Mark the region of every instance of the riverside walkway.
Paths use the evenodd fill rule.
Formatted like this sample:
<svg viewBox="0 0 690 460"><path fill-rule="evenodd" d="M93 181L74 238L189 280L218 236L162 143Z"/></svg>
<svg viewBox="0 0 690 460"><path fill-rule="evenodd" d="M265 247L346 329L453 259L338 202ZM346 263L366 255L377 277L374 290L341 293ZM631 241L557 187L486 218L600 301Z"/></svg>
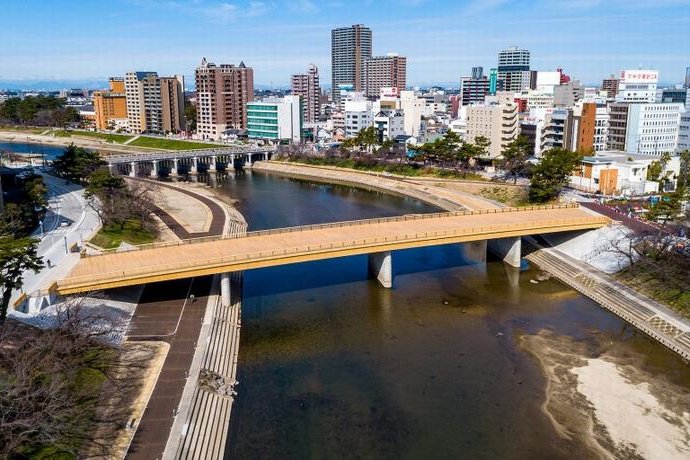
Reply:
<svg viewBox="0 0 690 460"><path fill-rule="evenodd" d="M202 239L140 246L138 250L84 257L66 278L57 283L59 293L67 294L237 271L355 255L380 253L395 250L455 243L482 241L547 233L601 228L609 224L609 219L581 209L576 205L538 206L522 208L499 208L474 211L413 215L297 227L248 233L244 236Z"/></svg>

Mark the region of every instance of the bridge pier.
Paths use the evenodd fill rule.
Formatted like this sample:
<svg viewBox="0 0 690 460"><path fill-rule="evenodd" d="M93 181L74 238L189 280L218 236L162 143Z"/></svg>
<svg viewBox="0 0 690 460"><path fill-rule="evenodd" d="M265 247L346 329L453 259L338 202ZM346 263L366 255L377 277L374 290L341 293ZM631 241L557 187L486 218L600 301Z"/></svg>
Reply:
<svg viewBox="0 0 690 460"><path fill-rule="evenodd" d="M210 157L210 161L208 169L209 172L215 172L216 170L216 162L217 158L215 155Z"/></svg>
<svg viewBox="0 0 690 460"><path fill-rule="evenodd" d="M194 175L198 173L198 159L197 157L193 157L190 169L190 174Z"/></svg>
<svg viewBox="0 0 690 460"><path fill-rule="evenodd" d="M226 272L221 274L220 277L221 302L224 307L230 306L232 302L231 301L231 274Z"/></svg>
<svg viewBox="0 0 690 460"><path fill-rule="evenodd" d="M173 177L177 177L178 175L178 164L179 160L176 158L174 158L173 161L173 166L170 172L170 176Z"/></svg>
<svg viewBox="0 0 690 460"><path fill-rule="evenodd" d="M521 237L509 237L507 238L492 239L488 241L488 245L487 247L490 252L499 257L507 264L512 267L518 268L520 267L521 253Z"/></svg>
<svg viewBox="0 0 690 460"><path fill-rule="evenodd" d="M131 162L130 165L130 169L131 167L129 174L130 177L136 177L136 162Z"/></svg>
<svg viewBox="0 0 690 460"><path fill-rule="evenodd" d="M390 251L386 251L382 252L369 254L368 259L368 268L370 277L375 277L384 288L392 288L392 257Z"/></svg>
<svg viewBox="0 0 690 460"><path fill-rule="evenodd" d="M150 173L150 177L153 178L158 178L158 160L153 160L152 163L152 168Z"/></svg>

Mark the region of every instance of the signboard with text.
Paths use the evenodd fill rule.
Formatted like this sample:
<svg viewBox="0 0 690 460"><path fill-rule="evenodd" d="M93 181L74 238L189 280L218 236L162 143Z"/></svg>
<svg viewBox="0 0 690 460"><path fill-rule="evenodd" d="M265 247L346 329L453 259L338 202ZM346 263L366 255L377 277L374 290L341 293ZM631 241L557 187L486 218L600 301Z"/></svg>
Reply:
<svg viewBox="0 0 690 460"><path fill-rule="evenodd" d="M658 72L651 70L623 70L620 74L620 78L621 82L628 83L658 83Z"/></svg>

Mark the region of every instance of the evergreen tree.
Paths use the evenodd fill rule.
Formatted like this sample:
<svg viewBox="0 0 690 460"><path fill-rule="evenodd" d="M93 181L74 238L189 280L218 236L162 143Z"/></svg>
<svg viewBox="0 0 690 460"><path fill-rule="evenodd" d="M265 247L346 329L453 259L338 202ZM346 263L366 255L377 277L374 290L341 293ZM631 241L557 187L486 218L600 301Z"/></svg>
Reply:
<svg viewBox="0 0 690 460"><path fill-rule="evenodd" d="M43 267L43 261L37 254L38 240L29 237L17 238L3 234L0 238L0 288L1 292L0 303L0 324L4 323L9 305L10 298L13 290L21 288L23 284L23 277L25 272L29 270L37 272Z"/></svg>
<svg viewBox="0 0 690 460"><path fill-rule="evenodd" d="M582 156L581 152L575 152L566 150L559 148L555 148L545 152L540 162L534 167L529 190L529 198L530 202L541 203L547 202L557 197L562 189L569 181L571 175L581 160Z"/></svg>

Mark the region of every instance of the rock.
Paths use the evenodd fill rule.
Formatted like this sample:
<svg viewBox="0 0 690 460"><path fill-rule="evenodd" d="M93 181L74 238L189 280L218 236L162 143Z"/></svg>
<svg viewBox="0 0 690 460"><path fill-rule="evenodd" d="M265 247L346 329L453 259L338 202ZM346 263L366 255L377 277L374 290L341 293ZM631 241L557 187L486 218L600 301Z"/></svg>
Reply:
<svg viewBox="0 0 690 460"><path fill-rule="evenodd" d="M533 284L537 284L540 282L534 279L530 279L530 281L529 282Z"/></svg>

